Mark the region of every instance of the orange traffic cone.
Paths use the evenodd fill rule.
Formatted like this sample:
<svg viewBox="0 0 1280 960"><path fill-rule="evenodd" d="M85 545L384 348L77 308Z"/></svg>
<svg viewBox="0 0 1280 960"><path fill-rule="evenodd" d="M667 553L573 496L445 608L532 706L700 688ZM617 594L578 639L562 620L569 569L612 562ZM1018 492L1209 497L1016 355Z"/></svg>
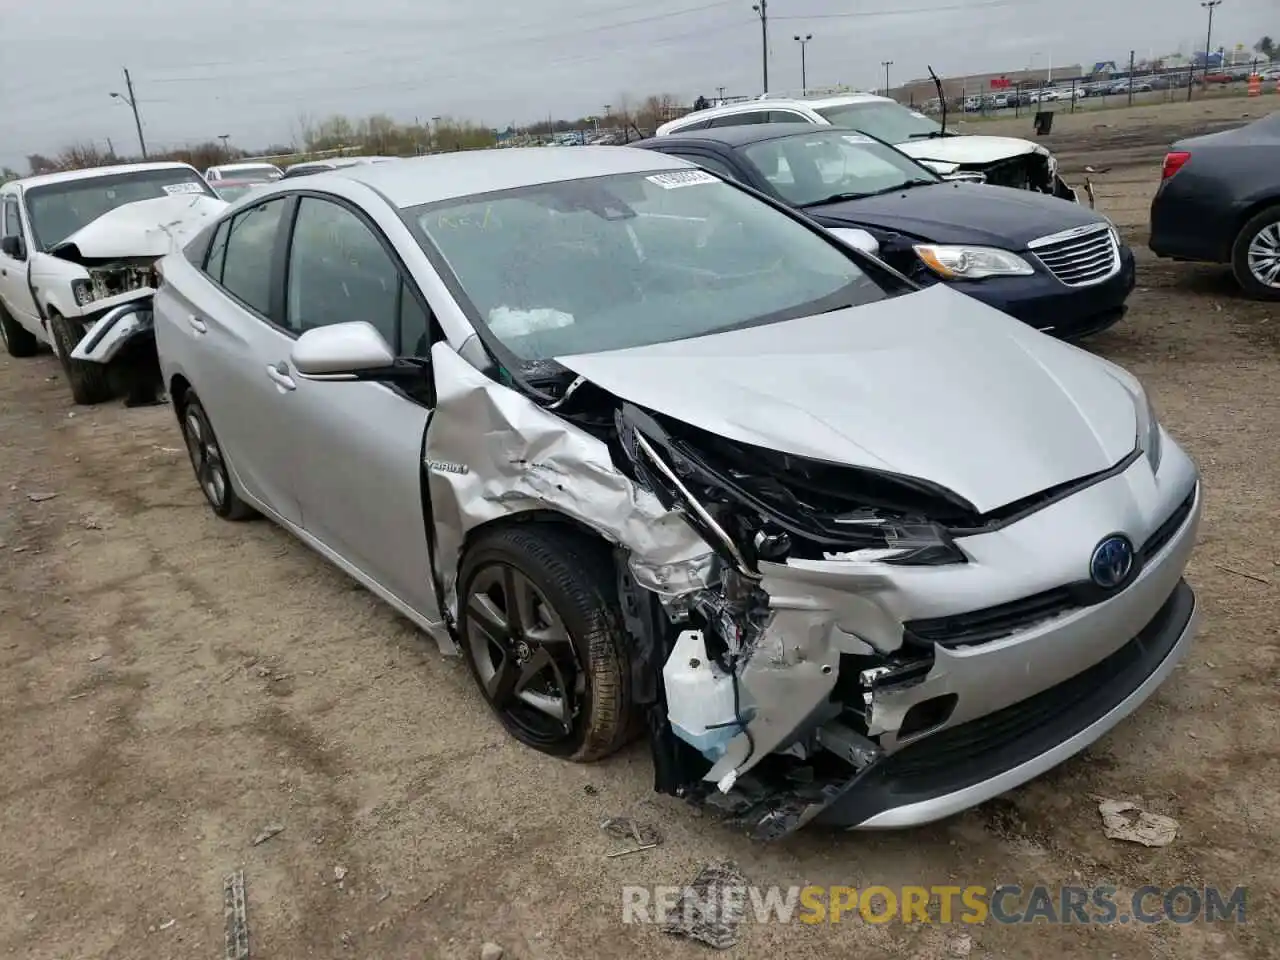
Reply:
<svg viewBox="0 0 1280 960"><path fill-rule="evenodd" d="M1248 80L1248 91L1247 95L1250 97L1256 97L1261 95L1261 77L1257 74L1252 74Z"/></svg>

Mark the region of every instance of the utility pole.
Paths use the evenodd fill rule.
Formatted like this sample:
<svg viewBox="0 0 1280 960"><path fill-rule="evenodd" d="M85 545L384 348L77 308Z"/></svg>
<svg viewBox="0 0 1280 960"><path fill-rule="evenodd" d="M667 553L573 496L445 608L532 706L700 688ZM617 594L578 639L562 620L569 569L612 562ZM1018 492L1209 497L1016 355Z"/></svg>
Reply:
<svg viewBox="0 0 1280 960"><path fill-rule="evenodd" d="M802 83L802 96L807 93L806 51L807 43L813 39L813 34L808 34L803 37L797 34L794 38L800 45L801 61Z"/></svg>
<svg viewBox="0 0 1280 960"><path fill-rule="evenodd" d="M724 98L726 87L724 86L719 86L715 89L717 89L719 99L718 103L722 106L724 102Z"/></svg>
<svg viewBox="0 0 1280 960"><path fill-rule="evenodd" d="M1128 73L1129 77L1128 90L1128 105L1132 106L1133 98L1135 59L1135 51L1131 49L1129 61L1129 69Z"/></svg>
<svg viewBox="0 0 1280 960"><path fill-rule="evenodd" d="M762 55L762 93L767 94L769 90L768 75L768 33L767 0L759 0L759 3L753 5L752 9L757 13L761 23Z"/></svg>
<svg viewBox="0 0 1280 960"><path fill-rule="evenodd" d="M890 85L889 76L889 68L895 63L891 60L881 61L881 65L884 69L885 73L885 85L884 94L887 98L889 94Z"/></svg>
<svg viewBox="0 0 1280 960"><path fill-rule="evenodd" d="M1202 76L1206 81L1206 88L1209 68L1209 59L1211 46L1213 15L1215 8L1221 4L1223 0L1202 0L1201 7L1208 10L1208 22L1204 58L1204 67ZM1192 97L1194 68L1193 67L1189 77L1187 98L1189 103Z"/></svg>
<svg viewBox="0 0 1280 960"><path fill-rule="evenodd" d="M123 68L123 72L126 83L126 95L115 92L109 93L112 98L119 99L129 105L133 113L142 157L145 161L148 156L136 99L128 68Z"/></svg>
<svg viewBox="0 0 1280 960"><path fill-rule="evenodd" d="M114 159L116 155L115 154L114 146L111 138L107 137L108 156Z"/></svg>
<svg viewBox="0 0 1280 960"><path fill-rule="evenodd" d="M231 152L228 144L230 135L226 134L218 135L218 139L222 141L223 151L227 159L231 160Z"/></svg>

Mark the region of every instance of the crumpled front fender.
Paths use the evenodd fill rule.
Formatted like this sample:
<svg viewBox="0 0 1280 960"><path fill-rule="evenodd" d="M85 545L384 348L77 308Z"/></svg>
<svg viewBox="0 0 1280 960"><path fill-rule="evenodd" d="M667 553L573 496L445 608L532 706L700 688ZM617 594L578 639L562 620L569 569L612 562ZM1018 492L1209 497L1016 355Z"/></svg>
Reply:
<svg viewBox="0 0 1280 960"><path fill-rule="evenodd" d="M639 585L667 598L706 588L713 561L712 551L678 511L665 509L655 495L637 486L616 468L605 444L577 426L540 407L520 393L488 378L442 341L432 348L431 359L437 402L427 429L424 456L435 538L434 563L446 614L455 619L457 612L457 573L468 534L486 523L532 511L547 510L569 517L630 551L629 566Z"/></svg>
<svg viewBox="0 0 1280 960"><path fill-rule="evenodd" d="M153 316L150 299L140 303L127 303L113 308L96 320L70 354L73 359L108 364L130 343L140 337L154 336Z"/></svg>

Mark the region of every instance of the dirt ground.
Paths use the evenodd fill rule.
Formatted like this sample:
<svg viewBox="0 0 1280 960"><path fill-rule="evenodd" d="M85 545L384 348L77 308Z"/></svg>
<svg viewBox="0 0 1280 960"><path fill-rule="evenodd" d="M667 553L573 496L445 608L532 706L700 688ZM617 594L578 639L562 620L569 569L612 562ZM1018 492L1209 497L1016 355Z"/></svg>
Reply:
<svg viewBox="0 0 1280 960"><path fill-rule="evenodd" d="M1144 378L1168 427L1200 463L1208 492L1204 527L1189 573L1205 610L1204 629L1190 657L1149 703L1086 753L1016 792L939 825L890 836L807 831L776 845L757 845L651 791L650 762L642 744L599 766L570 766L516 745L490 717L460 662L450 661L390 610L270 524L217 522L197 492L170 409L73 408L52 356L0 363L0 952L24 958L206 958L223 956L223 876L243 867L254 958L475 958L489 939L515 958L680 958L707 952L649 926L620 923L623 884L686 884L705 861L734 857L752 884L1072 884L1249 886L1248 923L1084 926L766 925L746 924L729 957L938 958L967 955L949 940L964 933L971 958L1250 958L1276 955L1280 885L1280 652L1280 517L1280 306L1243 302L1222 270L1156 262L1144 248L1146 211L1166 143L1179 132L1240 118L1246 101L1229 107L1119 111L1058 126L1050 142L1069 165L1113 166L1098 182L1100 202L1138 246L1141 274L1128 319L1091 346ZM1151 849L1104 838L1094 796L1135 799L1182 824L1173 845ZM612 815L638 816L666 834L662 847L617 859L598 822ZM268 824L284 830L257 846L252 843Z"/></svg>

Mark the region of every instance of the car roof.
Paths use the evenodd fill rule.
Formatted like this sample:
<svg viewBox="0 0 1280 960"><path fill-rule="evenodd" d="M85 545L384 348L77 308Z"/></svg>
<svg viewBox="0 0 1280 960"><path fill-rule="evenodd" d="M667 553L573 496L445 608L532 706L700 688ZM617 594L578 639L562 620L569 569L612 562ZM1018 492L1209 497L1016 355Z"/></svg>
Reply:
<svg viewBox="0 0 1280 960"><path fill-rule="evenodd" d="M676 131L666 136L643 141L644 147L655 150L661 143L715 143L734 148L794 135L839 132L845 128L832 126L819 126L809 123L784 123L750 124L684 131Z"/></svg>
<svg viewBox="0 0 1280 960"><path fill-rule="evenodd" d="M266 168L279 169L277 166L269 161L243 161L230 163L213 165L208 169L231 172L235 171L252 170Z"/></svg>
<svg viewBox="0 0 1280 960"><path fill-rule="evenodd" d="M768 97L730 103L692 112L660 126L660 130L680 125L695 118L699 121L739 113L773 109L801 108L811 110L861 103L882 102L896 102L889 98L867 93L846 93L840 94L801 98Z"/></svg>
<svg viewBox="0 0 1280 960"><path fill-rule="evenodd" d="M383 194L394 205L400 208L527 186L620 174L686 169L692 166L685 161L646 150L608 146L584 146L571 150L556 150L543 147L499 148L438 154L378 163L354 165L316 175L311 184L321 184L321 179L340 178L361 182Z"/></svg>
<svg viewBox="0 0 1280 960"><path fill-rule="evenodd" d="M27 177L13 182L25 189L59 183L93 179L109 176L154 170L168 170L179 169L188 170L199 175L195 168L188 164L177 162L151 162L148 163L124 164L55 172Z"/></svg>

